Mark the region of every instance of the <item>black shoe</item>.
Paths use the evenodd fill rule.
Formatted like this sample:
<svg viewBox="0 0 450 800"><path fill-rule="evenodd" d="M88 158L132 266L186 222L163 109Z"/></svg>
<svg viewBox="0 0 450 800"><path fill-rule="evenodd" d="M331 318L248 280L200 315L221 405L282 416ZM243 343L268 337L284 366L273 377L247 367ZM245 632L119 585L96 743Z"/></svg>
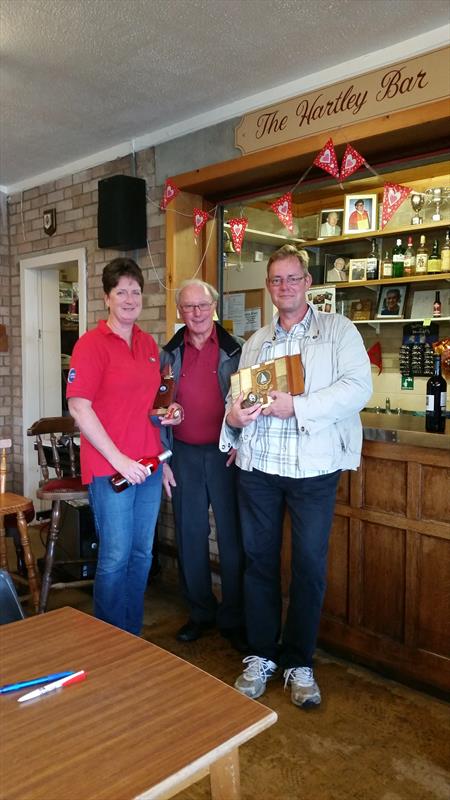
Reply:
<svg viewBox="0 0 450 800"><path fill-rule="evenodd" d="M238 627L234 627L232 628L221 628L220 631L221 635L229 641L231 646L240 653L245 654L249 654L249 647L246 636L245 629Z"/></svg>
<svg viewBox="0 0 450 800"><path fill-rule="evenodd" d="M206 630L214 626L214 622L198 623L191 619L189 619L185 625L180 628L176 635L176 640L183 642L191 642L200 638Z"/></svg>

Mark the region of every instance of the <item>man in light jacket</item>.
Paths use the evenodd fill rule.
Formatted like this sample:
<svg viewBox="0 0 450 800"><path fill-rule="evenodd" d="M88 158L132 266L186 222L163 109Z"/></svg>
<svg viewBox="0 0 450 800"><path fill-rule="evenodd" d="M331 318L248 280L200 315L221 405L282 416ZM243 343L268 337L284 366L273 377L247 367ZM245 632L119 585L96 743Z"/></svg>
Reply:
<svg viewBox="0 0 450 800"><path fill-rule="evenodd" d="M245 669L236 681L235 688L254 699L264 694L267 681L277 676L279 667L283 668L285 684L291 685L291 702L303 708L320 704L321 696L312 667L326 580L328 541L333 519L336 491L342 470L356 469L361 461L362 429L359 414L372 393L371 368L362 338L353 323L342 315L318 312L306 300L305 294L313 282L308 270L308 254L287 244L268 259L266 286L279 313L270 324L256 332L244 345L239 368L286 355L300 354L305 373L305 389L303 394L295 396L277 390L269 392L272 402L264 409L260 403L242 408L243 393L233 402L229 395L219 446L225 453L232 447L237 448L238 493L246 563L244 579L245 613L250 656L244 659ZM286 504L291 517L292 553L289 605L285 625L281 631L282 607L280 569L283 517Z"/></svg>

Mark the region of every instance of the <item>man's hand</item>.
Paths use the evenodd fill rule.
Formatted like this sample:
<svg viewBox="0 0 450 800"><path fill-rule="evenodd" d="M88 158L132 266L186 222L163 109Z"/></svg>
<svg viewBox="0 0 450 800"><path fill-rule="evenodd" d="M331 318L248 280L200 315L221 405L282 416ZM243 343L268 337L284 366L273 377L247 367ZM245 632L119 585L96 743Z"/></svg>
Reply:
<svg viewBox="0 0 450 800"><path fill-rule="evenodd" d="M163 466L163 486L167 497L170 499L172 498L172 494L171 487L175 487L177 485L172 471L170 466L165 461L162 466Z"/></svg>
<svg viewBox="0 0 450 800"><path fill-rule="evenodd" d="M228 452L228 458L226 462L226 467L228 467L232 465L235 461L237 453L237 451L235 448L231 448Z"/></svg>
<svg viewBox="0 0 450 800"><path fill-rule="evenodd" d="M295 416L293 398L289 393L276 391L272 391L268 393L272 400L271 404L262 410L262 414L265 416L273 416L282 419L287 419Z"/></svg>
<svg viewBox="0 0 450 800"><path fill-rule="evenodd" d="M174 402L170 404L165 415L161 419L161 425L166 426L175 426L180 424L184 419L184 411L182 407L179 403Z"/></svg>
<svg viewBox="0 0 450 800"><path fill-rule="evenodd" d="M243 428L255 421L261 412L261 404L259 403L242 409L241 404L244 398L244 394L242 391L239 396L233 404L229 412L226 417L226 422L229 426L237 428Z"/></svg>

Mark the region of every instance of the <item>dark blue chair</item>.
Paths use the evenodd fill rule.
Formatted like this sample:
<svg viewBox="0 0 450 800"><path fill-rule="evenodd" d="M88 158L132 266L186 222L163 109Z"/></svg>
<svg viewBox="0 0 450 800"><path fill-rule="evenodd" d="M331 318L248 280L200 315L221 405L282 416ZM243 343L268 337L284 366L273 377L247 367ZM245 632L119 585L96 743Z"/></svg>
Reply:
<svg viewBox="0 0 450 800"><path fill-rule="evenodd" d="M12 580L7 571L0 569L0 625L6 624L20 620L25 616L20 603Z"/></svg>

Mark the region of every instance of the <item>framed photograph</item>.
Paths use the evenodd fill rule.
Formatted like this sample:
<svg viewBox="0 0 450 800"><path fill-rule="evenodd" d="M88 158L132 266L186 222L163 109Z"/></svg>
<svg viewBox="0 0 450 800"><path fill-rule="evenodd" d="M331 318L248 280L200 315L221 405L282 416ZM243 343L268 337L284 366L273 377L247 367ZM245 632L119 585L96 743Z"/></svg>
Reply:
<svg viewBox="0 0 450 800"><path fill-rule="evenodd" d="M341 236L343 228L343 218L344 212L342 208L335 208L331 209L325 209L321 210L319 220L319 238L334 236Z"/></svg>
<svg viewBox="0 0 450 800"><path fill-rule="evenodd" d="M336 309L335 288L333 287L324 286L320 287L315 287L306 292L306 297L307 301L313 304L316 310L328 313L335 313Z"/></svg>
<svg viewBox="0 0 450 800"><path fill-rule="evenodd" d="M351 234L368 232L377 230L377 194L350 194L345 196L344 221L344 234Z"/></svg>
<svg viewBox="0 0 450 800"><path fill-rule="evenodd" d="M394 318L403 318L403 313L405 302L407 287L406 285L388 285L381 288L378 300L377 314L375 315L379 318L389 317Z"/></svg>
<svg viewBox="0 0 450 800"><path fill-rule="evenodd" d="M351 302L350 307L349 314L349 318L354 321L361 321L368 320L372 319L372 304L370 299L359 299Z"/></svg>
<svg viewBox="0 0 450 800"><path fill-rule="evenodd" d="M367 259L363 258L364 259L349 259L349 276L348 281L353 282L366 281L367 263Z"/></svg>
<svg viewBox="0 0 450 800"><path fill-rule="evenodd" d="M328 283L346 282L349 281L349 260L348 256L333 254L325 254L324 258L325 280Z"/></svg>

